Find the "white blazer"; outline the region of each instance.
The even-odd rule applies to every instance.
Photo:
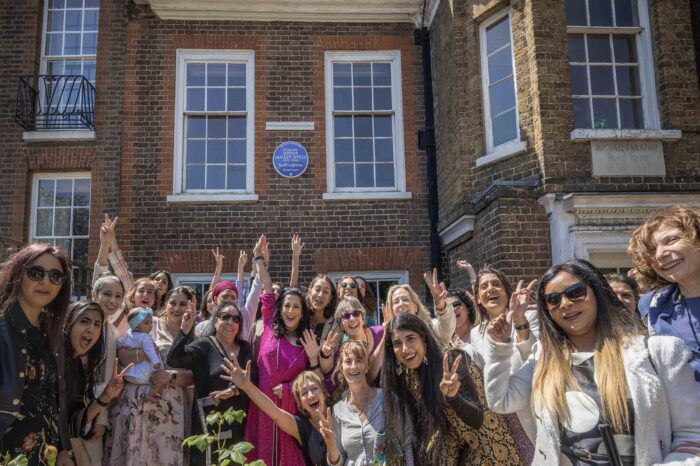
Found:
[[[681,451],[685,448],[700,453],[700,389],[694,378],[694,371],[688,363],[692,355],[681,339],[667,336],[651,336],[648,341],[649,352],[645,347],[644,338],[640,335],[622,348],[627,382],[634,408],[635,465],[642,466],[661,464],[672,465],[700,465],[700,457]],[[534,353],[520,369],[510,374],[512,345],[494,342],[487,336],[486,366],[484,373],[486,396],[489,407],[497,413],[511,413],[530,406],[535,367],[540,348],[536,346]],[[543,408],[534,407],[534,415],[537,421],[537,429],[533,465],[555,465],[559,463],[560,447],[559,423],[555,414]],[[649,353],[654,363],[656,371],[648,358]]]

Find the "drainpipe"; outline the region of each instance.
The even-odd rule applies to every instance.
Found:
[[[423,89],[425,121],[425,128],[419,132],[418,144],[420,149],[425,151],[427,159],[428,199],[428,206],[430,230],[431,268],[437,268],[443,276],[444,274],[442,267],[442,250],[438,231],[439,213],[437,171],[435,138],[434,119],[433,92],[431,66],[430,35],[428,28],[424,27],[414,30],[415,45],[421,45],[422,51]]]

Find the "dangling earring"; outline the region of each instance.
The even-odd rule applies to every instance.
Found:
[[[427,357],[427,355],[424,356],[423,365],[427,366],[428,362]]]
[[[400,377],[403,372],[403,367],[401,363],[398,363],[396,369],[396,374]]]

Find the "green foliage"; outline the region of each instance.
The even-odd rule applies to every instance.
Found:
[[[25,455],[20,455],[16,458],[12,459],[9,454],[6,454],[5,457],[0,456],[0,466],[28,466],[28,460]]]
[[[234,465],[253,466],[266,466],[263,461],[257,460],[251,463],[247,463],[246,455],[255,447],[248,442],[239,442],[233,445],[227,446],[224,441],[219,439],[222,429],[226,426],[236,423],[242,423],[246,415],[244,411],[236,410],[230,408],[224,412],[213,412],[207,415],[206,420],[207,425],[214,427],[216,434],[206,434],[191,436],[184,440],[183,446],[194,447],[203,452],[211,445],[216,444],[212,457],[213,461],[218,457],[218,462],[212,462],[212,466],[230,466]],[[27,466],[26,465],[10,465],[13,466]]]

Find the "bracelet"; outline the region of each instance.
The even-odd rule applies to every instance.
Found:
[[[439,314],[441,314],[446,311],[447,306],[446,306],[442,308],[441,309],[436,307],[435,308],[436,312]]]
[[[139,362],[139,350],[137,347],[136,352],[135,358],[137,363]]]
[[[316,364],[308,367],[307,370],[312,371],[320,368],[320,364],[318,363]]]
[[[262,256],[254,256],[253,259],[253,261],[257,261],[262,260],[265,258]]]
[[[173,371],[170,376],[170,380],[173,381],[175,381],[177,377],[177,372]]]
[[[526,321],[526,322],[520,325],[516,324],[513,325],[516,331],[519,331],[529,329],[530,327],[529,321]]]
[[[104,402],[99,398],[101,397],[97,397],[95,400],[98,404],[99,406],[103,407],[107,407],[109,404],[109,402]]]
[[[323,352],[323,350],[322,349],[319,353],[321,359],[328,359],[333,355],[328,355]]]

